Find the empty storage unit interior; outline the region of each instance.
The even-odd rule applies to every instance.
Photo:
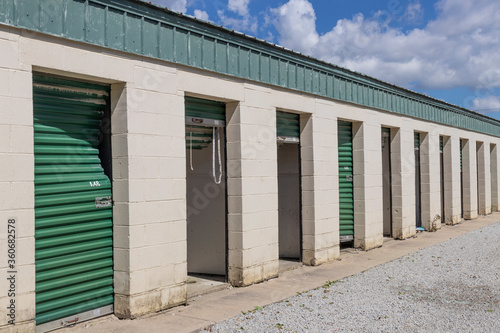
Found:
[[[226,223],[226,209],[225,136],[225,103],[189,97],[185,98],[186,119],[186,156],[187,232],[187,272],[193,274],[226,276],[226,250],[227,246]]]
[[[300,260],[302,256],[302,250],[301,185],[300,162],[300,115],[283,112],[277,112],[277,145],[278,185],[279,227],[279,258]]]
[[[316,266],[339,258],[341,242],[366,250],[382,246],[384,235],[404,240],[415,235],[417,225],[429,231],[442,226],[436,222],[456,223],[498,210],[500,121],[233,32],[222,28],[136,0],[69,0],[62,2],[17,1],[5,1],[0,18],[0,82],[5,89],[0,89],[0,167],[0,216],[18,226],[16,242],[17,260],[8,267],[6,261],[0,262],[0,271],[16,270],[17,293],[14,297],[0,290],[0,306],[5,309],[14,301],[16,331],[46,331],[112,312],[119,318],[133,318],[187,303],[188,275],[209,275],[237,286],[246,286],[279,276],[280,257]],[[0,247],[7,253],[7,233],[0,233]],[[9,327],[9,316],[0,317],[0,330]]]

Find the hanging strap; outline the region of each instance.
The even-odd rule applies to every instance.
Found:
[[[213,137],[212,144],[213,148],[212,165],[212,174],[214,181],[217,185],[221,183],[222,175],[221,151],[220,144],[220,128],[217,128],[217,146],[218,156],[219,170],[219,174],[217,178],[215,168],[216,160],[216,150],[215,152],[216,148],[215,149],[216,144],[215,137],[216,127],[213,127]]]
[[[221,152],[221,128],[219,127],[217,128],[218,144],[218,153],[219,171],[219,176],[217,184],[219,184],[221,183],[222,175],[222,171]]]
[[[193,168],[193,164],[192,149],[193,151],[192,144],[192,131],[190,131],[190,152],[189,150],[190,158],[190,165],[191,171],[195,170]]]

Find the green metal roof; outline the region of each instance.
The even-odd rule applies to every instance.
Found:
[[[343,101],[492,135],[500,137],[500,121],[442,101],[348,70],[236,32],[137,0],[0,0],[0,23],[78,41],[219,73]]]

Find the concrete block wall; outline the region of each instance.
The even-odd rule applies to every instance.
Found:
[[[449,225],[454,225],[460,222],[462,218],[461,215],[461,200],[460,149],[460,139],[455,136],[445,136],[443,140],[444,176],[445,200],[445,223]]]
[[[244,100],[233,107],[227,117],[227,155],[231,165],[231,173],[228,173],[228,207],[229,211],[228,222],[228,251],[229,255],[228,278],[232,285],[243,286],[264,280],[278,275],[279,266],[278,227],[278,194],[277,171],[276,118],[275,110],[270,107],[270,93],[268,89],[261,89],[257,87],[246,87]]]
[[[186,302],[187,257],[186,252],[186,168],[184,101],[186,95],[226,102],[227,115],[228,237],[228,278],[233,285],[244,286],[277,276],[279,268],[276,121],[276,110],[301,114],[301,129],[303,236],[303,262],[314,266],[339,257],[337,119],[354,122],[355,192],[355,246],[367,250],[383,244],[381,147],[380,142],[381,126],[391,127],[391,152],[393,207],[393,233],[395,238],[404,239],[415,235],[415,164],[413,142],[414,130],[423,133],[421,157],[422,173],[423,222],[426,229],[439,228],[437,216],[440,212],[439,153],[439,135],[445,136],[445,207],[446,223],[453,224],[460,222],[460,139],[464,139],[464,206],[467,220],[477,217],[477,189],[480,184],[480,212],[488,213],[488,200],[493,211],[499,208],[499,169],[498,138],[388,113],[240,80],[141,57],[129,55],[78,43],[0,27],[0,168],[0,217],[4,222],[13,217],[22,223],[18,235],[19,257],[17,326],[22,331],[33,331],[35,311],[34,232],[34,200],[32,71],[37,71],[111,84],[114,221],[116,316],[131,318]],[[8,299],[3,276],[0,285],[0,306],[6,309]],[[7,229],[0,231],[1,251],[6,251]],[[0,274],[7,274],[6,257],[0,258]],[[476,141],[484,144],[477,154],[480,164],[476,162]],[[5,318],[0,318],[0,329],[8,328]]]
[[[421,170],[422,212],[422,226],[426,231],[441,229],[441,201],[440,197],[441,193],[440,186],[440,141],[438,132],[429,132],[427,133],[421,133],[421,146],[420,150]]]
[[[499,176],[500,156],[497,144],[490,144],[490,159],[491,165],[490,169],[491,173],[491,189],[492,211],[499,211],[500,205],[500,191],[499,193],[500,185],[500,174]]]
[[[339,215],[338,192],[338,151],[333,148],[337,146],[337,119],[328,112],[329,106],[319,102],[315,106],[316,111],[314,116],[301,116],[302,130],[301,141],[302,175],[303,227],[303,262],[310,265],[317,265],[330,261],[339,257]]]
[[[412,129],[402,128],[392,128],[391,133],[392,140],[391,143],[392,184],[393,194],[393,236],[397,239],[405,239],[416,234],[415,227],[415,163],[413,133]]]
[[[467,139],[462,139],[462,161],[463,183],[463,203],[464,219],[470,220],[478,217],[478,200],[477,191],[478,187],[477,178],[477,168],[476,145],[475,140]]]
[[[31,71],[21,67],[18,61],[20,51],[19,46],[19,36],[6,28],[0,27],[0,173],[0,314],[0,332],[29,331],[34,330],[35,303],[34,210],[34,172],[33,127],[32,78]],[[14,254],[15,258],[10,258],[8,254]],[[13,321],[16,326],[10,325],[9,321]]]
[[[491,214],[492,209],[491,200],[491,189],[490,154],[489,143],[481,142],[478,141],[476,145],[477,160],[477,164],[478,200],[478,214],[482,215],[486,215]]]
[[[380,139],[381,127],[379,123],[355,122],[353,125],[353,162],[354,194],[354,246],[367,250],[375,248],[383,245],[383,209],[382,176],[382,164],[381,143]],[[375,141],[373,138],[379,138]]]
[[[115,197],[114,214],[115,302],[115,314],[120,317],[131,318],[186,302],[187,255],[186,250],[186,206],[184,113],[178,111],[184,109],[184,97],[171,82],[176,82],[176,71],[160,68],[148,68],[136,64],[133,82],[113,85],[112,131],[113,153],[113,184],[121,184],[114,188]]]

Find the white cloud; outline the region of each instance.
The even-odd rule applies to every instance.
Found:
[[[500,111],[500,98],[497,96],[492,95],[487,97],[474,99],[473,104],[473,109],[479,111],[485,112],[490,111]]]
[[[187,9],[187,0],[151,0],[150,2],[154,4],[166,7],[171,10],[183,13],[186,13]]]
[[[249,12],[248,7],[250,0],[228,0],[228,8],[229,10],[237,13],[242,16],[247,16]]]
[[[416,22],[417,21],[421,19],[423,15],[423,9],[419,1],[415,1],[417,2],[410,3],[407,7],[402,19],[408,23]]]
[[[274,17],[273,23],[279,34],[279,43],[284,46],[297,51],[307,53],[311,53],[313,47],[318,44],[319,36],[316,30],[316,16],[312,4],[306,0],[290,0],[289,2],[277,8],[271,9],[271,12]]]
[[[209,21],[209,17],[208,12],[196,9],[194,11],[194,16],[200,20]]]
[[[218,10],[217,12],[221,25],[231,28],[238,31],[245,32],[250,32],[256,35],[258,26],[258,21],[257,17],[250,15],[248,7],[250,0],[228,0],[228,11],[238,14],[236,17],[230,15],[224,10]]]
[[[258,26],[258,22],[257,18],[252,17],[249,15],[242,18],[238,18],[232,17],[226,15],[225,11],[219,10],[217,13],[221,22],[221,25],[232,29],[237,31],[244,32],[250,32],[256,34]]]
[[[390,26],[390,21],[399,19],[389,13],[377,13],[378,17],[385,18],[384,22],[377,21],[377,16],[371,19],[358,14],[351,19],[338,20],[330,31],[320,36],[317,32],[315,22],[316,18],[314,10],[310,2],[306,0],[289,0],[286,4],[270,10],[272,21],[279,34],[278,42],[284,46],[319,58],[335,64],[379,78],[396,84],[418,89],[444,89],[459,86],[465,86],[474,89],[479,89],[500,87],[500,54],[499,50],[500,38],[500,2],[496,0],[440,0],[437,5],[438,14],[435,20],[420,29],[414,29],[404,32]],[[400,15],[410,17],[418,17],[421,10],[419,2],[412,2]]]

